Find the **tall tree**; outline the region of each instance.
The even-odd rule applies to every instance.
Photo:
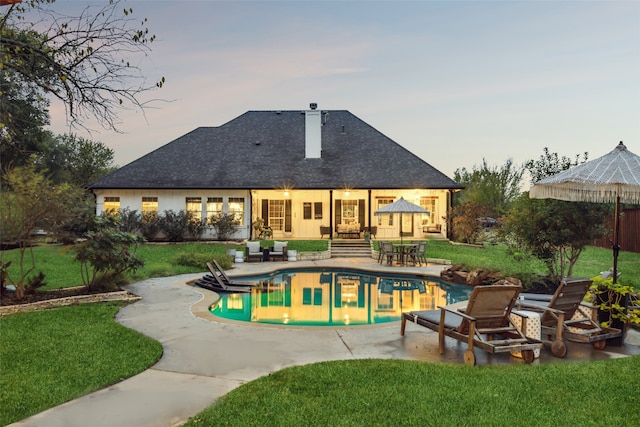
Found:
[[[10,70],[5,70],[0,75],[0,157],[3,165],[21,166],[28,162],[31,156],[42,151],[43,145],[50,137],[50,133],[44,130],[44,126],[49,125],[48,102],[43,95],[43,91],[26,83],[14,72]]]
[[[66,107],[68,119],[72,125],[81,125],[89,117],[94,117],[106,129],[117,130],[119,108],[130,106],[144,110],[145,104],[139,99],[142,93],[160,87],[164,84],[164,77],[153,83],[147,83],[142,71],[137,65],[137,58],[148,53],[155,36],[150,34],[146,20],[133,18],[133,9],[121,6],[121,0],[111,0],[103,6],[90,6],[84,9],[77,18],[56,13],[53,6],[54,0],[30,0],[23,3],[9,6],[4,14],[0,16],[1,44],[0,59],[3,72],[11,72],[14,79],[32,85],[61,100]],[[39,21],[35,23],[33,17],[39,17]]]
[[[67,183],[81,187],[85,187],[115,169],[113,163],[114,151],[101,143],[82,138],[72,134],[57,135],[42,150],[39,160],[41,167],[47,171],[51,180],[55,183]]]
[[[472,202],[483,207],[485,211],[494,216],[499,217],[507,211],[511,202],[520,194],[524,170],[516,167],[510,158],[500,167],[492,167],[488,165],[485,158],[480,167],[474,166],[471,172],[465,168],[457,169],[454,173],[454,180],[466,188],[456,196],[456,205]]]

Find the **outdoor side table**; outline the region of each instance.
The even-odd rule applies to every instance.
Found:
[[[262,248],[263,260],[265,262],[270,260],[269,254],[270,250],[269,248]]]
[[[541,339],[541,313],[527,310],[512,310],[511,315],[511,319],[523,332],[526,337],[539,340]],[[534,352],[534,358],[539,358],[541,349],[537,348],[533,350]],[[511,351],[512,356],[521,358],[522,356],[520,351]]]

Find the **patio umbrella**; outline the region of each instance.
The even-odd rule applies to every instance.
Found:
[[[374,215],[389,214],[400,213],[400,224],[402,224],[402,215],[405,213],[412,214],[418,213],[425,214],[429,215],[431,213],[426,209],[425,209],[420,206],[407,201],[402,197],[400,199],[381,208],[374,212]],[[402,233],[400,233],[401,243],[403,243],[403,238]]]
[[[530,197],[542,199],[549,198],[570,201],[579,201],[605,203],[615,202],[614,224],[612,248],[613,252],[613,282],[616,283],[617,277],[617,261],[619,249],[619,229],[620,203],[640,203],[640,156],[630,152],[621,141],[618,146],[611,152],[601,157],[571,168],[541,180],[534,184],[529,193]]]

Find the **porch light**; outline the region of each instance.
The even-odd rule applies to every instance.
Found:
[[[284,194],[285,197],[288,197],[289,195],[289,191],[287,190],[285,190],[283,194]]]

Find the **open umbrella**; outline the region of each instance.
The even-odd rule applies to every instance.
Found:
[[[607,203],[614,202],[615,206],[613,238],[612,248],[613,252],[613,280],[616,284],[617,276],[617,261],[619,249],[619,227],[620,203],[640,203],[640,156],[630,152],[621,141],[618,146],[611,152],[601,157],[571,168],[541,180],[534,184],[529,193],[530,197],[542,199],[549,198],[570,201],[578,201]]]
[[[426,209],[425,209],[420,206],[407,201],[402,197],[400,199],[381,208],[374,212],[374,215],[389,214],[400,213],[400,223],[402,223],[402,215],[405,213],[413,214],[418,213],[425,214],[429,215],[431,213]],[[403,243],[403,238],[402,233],[400,233],[401,243]]]

